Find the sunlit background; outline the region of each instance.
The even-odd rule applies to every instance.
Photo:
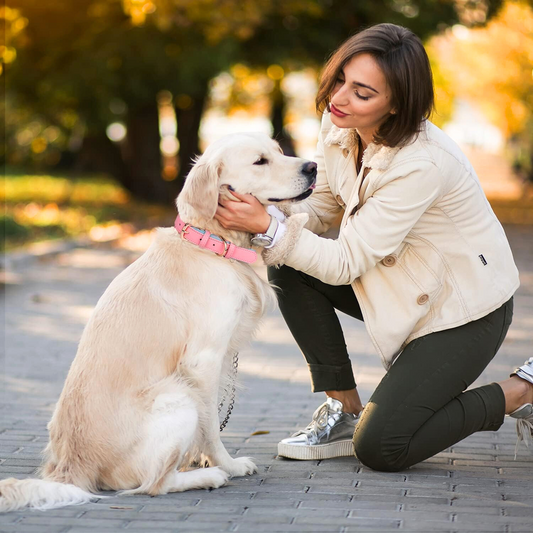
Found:
[[[392,22],[409,27],[423,39],[432,61],[437,97],[433,120],[462,146],[478,171],[487,195],[505,223],[533,223],[533,8],[530,0],[87,0],[46,2],[39,0],[8,0],[0,13],[5,22],[5,41],[0,48],[1,68],[6,94],[0,105],[5,116],[5,141],[0,147],[7,174],[2,192],[6,207],[2,223],[7,250],[45,239],[90,235],[94,239],[105,239],[172,221],[173,199],[181,188],[192,158],[219,136],[235,131],[264,131],[278,139],[286,153],[312,159],[320,123],[314,105],[318,76],[327,57],[342,41],[360,29],[379,22]]]

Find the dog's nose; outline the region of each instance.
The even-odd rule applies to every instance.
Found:
[[[317,164],[314,162],[308,162],[303,165],[301,170],[303,174],[309,175],[313,175],[316,174],[317,168]]]

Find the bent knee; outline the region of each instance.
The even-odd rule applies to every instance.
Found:
[[[393,451],[390,446],[385,445],[381,435],[372,432],[356,430],[353,439],[354,451],[357,458],[363,465],[373,470],[383,472],[397,472],[406,469],[405,452],[405,447],[403,446]],[[389,450],[388,453],[383,450]]]

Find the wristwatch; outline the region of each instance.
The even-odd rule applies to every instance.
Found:
[[[279,223],[277,218],[271,215],[270,214],[271,220],[269,226],[265,233],[259,233],[254,235],[251,239],[251,243],[256,246],[266,247],[272,244]]]

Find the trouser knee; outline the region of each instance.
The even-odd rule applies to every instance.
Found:
[[[405,469],[403,454],[403,448],[391,454],[385,454],[384,451],[385,446],[380,435],[369,431],[360,431],[356,430],[353,439],[354,451],[357,458],[363,465],[373,470],[383,472],[397,472]]]

